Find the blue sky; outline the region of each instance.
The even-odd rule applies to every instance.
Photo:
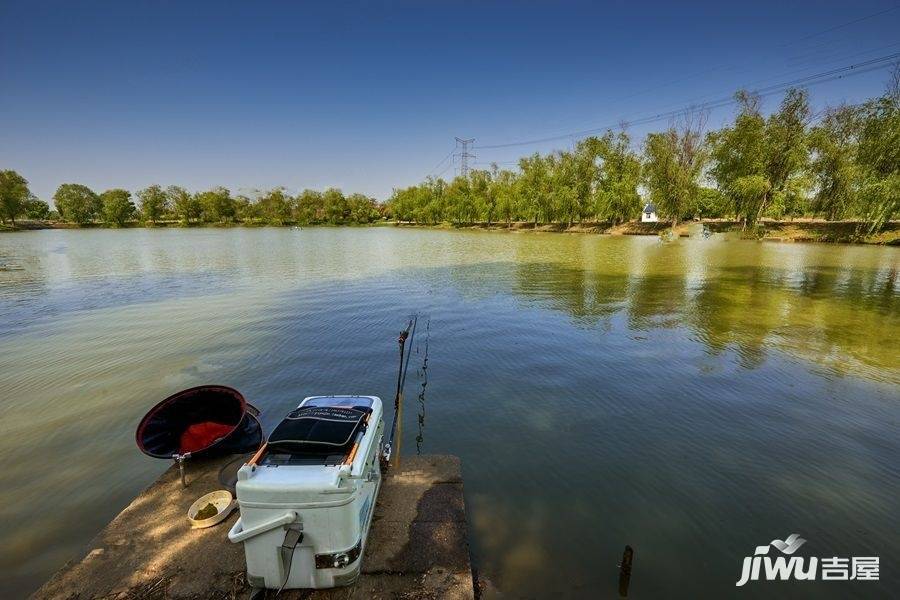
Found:
[[[413,184],[430,173],[451,177],[458,165],[438,162],[453,150],[453,136],[474,137],[480,146],[532,139],[617,123],[725,96],[742,86],[761,87],[900,52],[900,4],[883,1],[758,2],[747,4],[716,2],[456,2],[280,3],[252,2],[0,2],[0,166],[22,172],[38,196],[49,200],[59,183],[79,181],[99,191],[117,186],[135,190],[152,183],[183,185],[194,190],[223,184],[234,191],[283,185],[292,190],[336,186],[386,199],[392,187]],[[861,100],[883,91],[886,68],[810,87],[814,107]],[[571,146],[567,140],[476,151],[478,163],[512,161],[524,154]],[[666,127],[666,121],[629,127],[638,144],[647,131]],[[709,126],[717,126],[734,114],[731,106],[712,111]],[[768,110],[779,102],[775,95],[764,102]]]

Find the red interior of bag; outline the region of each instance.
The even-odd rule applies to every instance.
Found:
[[[210,421],[192,424],[182,433],[180,440],[180,449],[181,453],[194,452],[204,449],[211,445],[215,441],[225,436],[233,430],[234,426]]]

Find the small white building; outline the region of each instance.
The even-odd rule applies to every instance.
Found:
[[[658,222],[658,218],[655,205],[651,202],[647,202],[644,207],[641,216],[641,222]]]

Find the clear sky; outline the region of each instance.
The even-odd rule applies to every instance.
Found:
[[[14,168],[26,177],[36,195],[49,201],[59,183],[79,181],[99,191],[116,186],[135,190],[152,183],[183,185],[194,190],[223,185],[235,191],[284,185],[291,190],[336,186],[386,199],[393,187],[413,184],[431,173],[450,177],[459,166],[440,160],[453,150],[453,136],[474,137],[480,146],[546,137],[638,118],[729,95],[739,87],[759,88],[900,52],[900,4],[883,0],[716,2],[366,2],[66,2],[0,0],[0,168]],[[814,107],[863,99],[883,91],[886,68],[810,87]],[[512,161],[524,154],[571,146],[571,139],[503,148],[477,148],[477,163]],[[638,141],[649,130],[666,127],[665,121],[628,127]],[[709,124],[716,127],[733,114],[733,106],[712,111]],[[779,102],[774,95],[763,104],[768,110]]]

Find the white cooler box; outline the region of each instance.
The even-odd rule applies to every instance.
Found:
[[[281,589],[337,587],[354,583],[360,572],[363,553],[381,481],[379,461],[384,427],[381,399],[373,396],[317,396],[307,398],[276,427],[263,450],[239,470],[236,491],[241,516],[228,534],[232,542],[244,544],[249,585],[258,588]]]

